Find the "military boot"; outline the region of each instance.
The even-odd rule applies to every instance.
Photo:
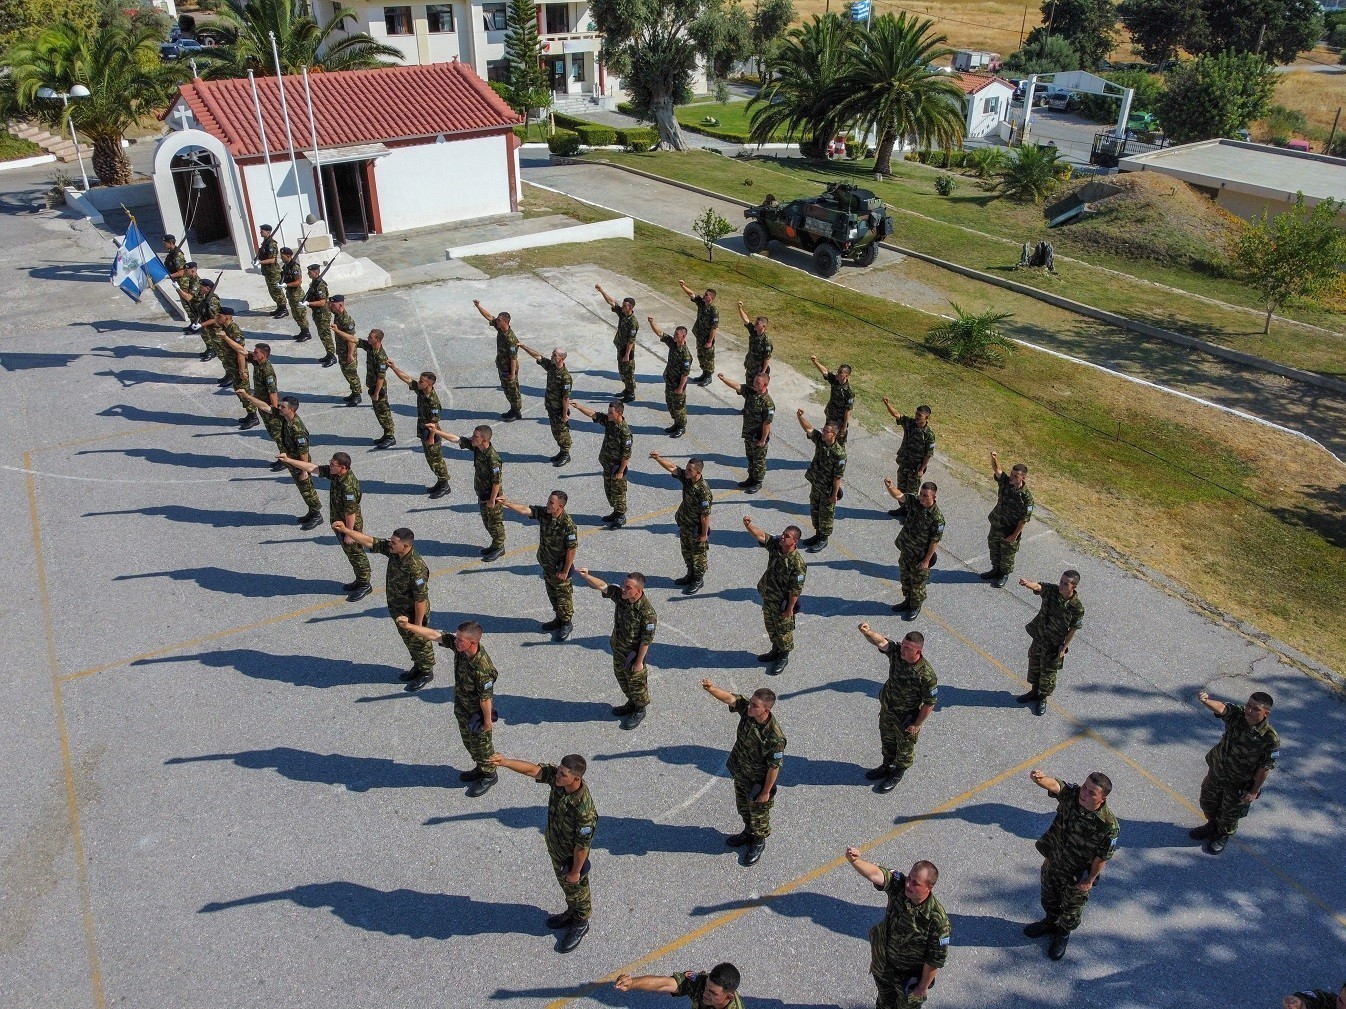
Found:
[[[590,928],[589,920],[584,918],[572,917],[568,931],[558,945],[557,951],[564,954],[573,951],[580,943]]]
[[[1064,957],[1069,940],[1070,932],[1058,929],[1054,933],[1054,934],[1047,953],[1048,957],[1054,961],[1059,961]]]
[[[1055,928],[1055,922],[1050,919],[1043,919],[1024,926],[1023,933],[1030,938],[1038,938],[1052,932]]]
[[[747,849],[744,854],[743,863],[746,866],[751,866],[756,864],[761,858],[765,848],[766,843],[766,839],[754,835],[750,838]]]
[[[549,929],[558,929],[568,927],[573,919],[573,912],[568,908],[563,912],[549,916],[546,920],[546,924]]]

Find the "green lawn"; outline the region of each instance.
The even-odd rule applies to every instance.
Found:
[[[1278,320],[1264,337],[1259,314],[1226,308],[1154,285],[1162,285],[1236,305],[1257,308],[1255,295],[1237,282],[1146,259],[1129,259],[1073,249],[1065,233],[1047,231],[1040,208],[1021,205],[977,188],[972,179],[961,179],[953,197],[940,197],[933,189],[937,171],[909,162],[896,162],[892,181],[874,182],[871,162],[811,162],[798,158],[729,159],[704,152],[624,154],[603,153],[603,158],[741,199],[747,182],[754,194],[773,193],[784,200],[818,193],[827,182],[850,181],[873,189],[896,210],[894,243],[991,273],[1006,274],[1018,260],[1020,242],[1051,238],[1059,252],[1086,262],[1057,261],[1058,276],[1020,270],[1012,279],[1117,313],[1300,368],[1336,376],[1346,375],[1346,316],[1315,305],[1298,305],[1283,312],[1288,317],[1336,331],[1328,333]],[[993,237],[973,236],[967,228]]]
[[[0,162],[8,161],[37,156],[43,153],[42,147],[28,140],[14,136],[3,131],[0,135]]]
[[[932,403],[942,454],[969,468],[969,480],[988,471],[987,450],[994,445],[1003,459],[1029,462],[1036,497],[1066,524],[1176,580],[1203,599],[1339,669],[1346,651],[1346,623],[1340,619],[1340,586],[1346,583],[1346,520],[1342,469],[1321,451],[1290,437],[1045,354],[1027,351],[1012,355],[1004,368],[981,372],[951,365],[926,350],[920,340],[933,321],[928,315],[794,271],[761,257],[722,256],[710,263],[698,242],[637,222],[635,239],[542,249],[472,260],[493,275],[589,262],[676,296],[675,277],[698,289],[716,286],[725,305],[742,299],[750,312],[770,315],[777,356],[809,375],[808,354],[819,353],[827,364],[852,363],[859,420],[873,431],[888,420],[879,399],[887,394],[900,404]],[[582,217],[590,211],[558,194],[546,193],[546,209]]]
[[[750,125],[747,101],[724,103],[700,102],[675,108],[675,116],[683,127],[712,136],[747,144]],[[720,120],[718,126],[706,126],[702,121],[706,116]],[[773,140],[784,142],[785,137],[778,132],[773,135]]]

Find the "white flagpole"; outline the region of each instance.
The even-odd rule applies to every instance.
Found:
[[[261,142],[268,178],[268,183],[272,194],[277,223],[277,236],[281,245],[285,245],[283,234],[283,220],[279,206],[269,152],[269,147],[257,88],[253,71],[249,68],[248,77],[250,82]]]
[[[319,192],[319,217],[325,221],[326,202],[322,168],[319,156],[314,112],[311,95],[308,67],[304,66],[302,70],[304,79],[309,125]]]
[[[300,205],[300,221],[304,221],[308,218],[304,211],[305,198],[300,182],[300,178],[297,166],[297,160],[287,106],[285,87],[283,81],[283,69],[280,62],[276,37],[274,32],[269,32],[277,74],[278,86],[287,143],[289,151],[297,197]]]

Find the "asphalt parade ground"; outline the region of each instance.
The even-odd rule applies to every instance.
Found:
[[[722,385],[689,389],[690,433],[676,442],[663,435],[662,354],[643,319],[691,324],[674,277],[659,293],[583,265],[539,275],[454,281],[350,297],[358,329],[384,328],[388,353],[405,372],[437,371],[447,431],[494,423],[509,499],[542,504],[551,488],[565,489],[581,533],[576,563],[608,581],[642,570],[659,617],[647,721],[624,733],[608,708],[621,700],[607,653],[613,607],[577,580],[574,637],[556,644],[537,625],[551,615],[534,560],[537,526],[507,513],[507,555],[486,565],[468,454],[447,451],[453,494],[433,502],[414,433],[414,395],[393,386],[398,445],[372,451],[379,429],[368,406],[345,408],[339,370],[318,368],[319,343],[292,344],[290,321],[240,316],[248,340],[269,339],[282,391],[299,395],[318,461],[351,452],[370,534],[408,525],[431,571],[431,625],[444,630],[477,618],[498,671],[496,750],[535,762],[581,752],[600,818],[593,860],[594,930],[564,958],[543,919],[564,907],[540,838],[547,790],[508,771],[484,798],[467,799],[456,772],[469,766],[451,714],[451,653],[439,649],[436,682],[408,695],[396,680],[409,663],[382,600],[384,559],[372,557],[376,594],[350,605],[339,588],[351,573],[329,530],[299,531],[302,503],[289,477],[267,471],[274,450],[263,428],[240,434],[236,398],[214,386],[219,366],[196,361],[201,344],[148,302],[137,306],[109,285],[101,240],[65,219],[38,214],[0,219],[6,309],[1,320],[3,608],[0,1002],[4,1007],[642,1006],[665,1000],[592,985],[619,970],[659,974],[735,961],[747,1005],[764,1009],[872,1006],[867,930],[882,917],[883,899],[843,861],[849,843],[898,871],[925,857],[941,867],[937,894],[953,920],[952,951],[929,1006],[1277,1006],[1284,991],[1341,983],[1346,924],[1342,828],[1346,719],[1339,696],[1251,637],[1201,614],[1145,576],[1103,556],[1042,508],[1027,531],[1016,574],[1047,582],[1076,567],[1087,616],[1045,717],[1018,706],[1035,596],[983,583],[991,475],[932,465],[948,527],[924,612],[913,625],[896,617],[896,522],[886,515],[895,435],[854,431],[836,536],[810,566],[790,668],[769,678],[753,656],[767,647],[755,588],[767,555],[742,528],[745,513],[770,532],[807,520],[807,450],[794,410],[822,423],[819,383],[777,362],[771,388],[777,407],[765,490],[747,498],[736,400]],[[599,408],[618,390],[608,313],[593,284],[638,299],[640,397],[627,411],[635,436],[627,528],[603,529],[598,426],[573,415],[573,463],[557,471],[541,399],[544,371],[520,355],[526,419],[501,424],[492,335],[471,304],[511,312],[520,338],[542,352],[568,347],[577,400]],[[1074,783],[1095,768],[1111,775],[1122,840],[1060,965],[1019,930],[1039,915],[1036,840],[1055,804],[1027,779],[1034,766]],[[1231,701],[1268,689],[1283,746],[1279,767],[1228,849],[1215,859],[1190,840],[1204,758],[1221,725],[1194,700],[1199,688]],[[698,687],[702,676],[743,694],[770,685],[789,744],[765,857],[750,869],[721,840],[739,827],[725,762],[736,720]],[[922,731],[915,765],[893,794],[876,795],[862,771],[878,762],[877,695],[888,664],[855,628],[863,620],[893,639],[918,628],[941,683],[939,708]],[[678,460],[700,454],[715,494],[710,573],[700,594],[680,595],[675,482],[647,458],[652,449]],[[723,290],[720,370],[742,374],[734,291]],[[911,411],[897,373],[888,394]]]

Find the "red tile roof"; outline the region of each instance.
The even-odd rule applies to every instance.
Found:
[[[959,72],[954,74],[965,94],[975,94],[996,81],[1013,91],[1014,86],[1006,80],[997,76],[971,73],[967,72]]]
[[[318,148],[326,149],[373,142],[438,136],[508,127],[523,120],[467,65],[456,62],[328,73],[309,73]],[[260,156],[262,148],[251,86],[246,78],[209,81],[195,80],[180,86],[180,94],[204,130],[221,140],[234,157]],[[267,145],[273,155],[287,149],[278,83],[276,77],[257,77],[256,83],[266,129]],[[297,148],[312,147],[303,76],[285,76],[284,83],[291,128]]]

